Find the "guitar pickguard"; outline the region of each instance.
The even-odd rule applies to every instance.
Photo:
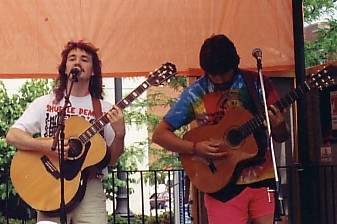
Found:
[[[74,160],[65,160],[63,165],[64,171],[64,178],[67,180],[71,180],[76,177],[81,170],[82,167],[87,154],[91,145],[91,144],[90,140],[85,146],[83,151],[83,155],[82,153],[81,156]]]

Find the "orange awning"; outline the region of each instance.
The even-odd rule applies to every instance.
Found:
[[[256,68],[256,61],[251,55],[252,50],[257,47],[263,51],[263,71],[288,71],[287,75],[294,70],[294,57],[292,23],[292,0],[234,0],[230,1],[216,0],[0,0],[0,10],[1,35],[0,42],[1,49],[0,60],[0,78],[28,78],[55,77],[57,73],[57,67],[60,62],[60,54],[63,47],[68,40],[83,40],[92,42],[100,49],[99,54],[103,62],[103,72],[105,76],[145,76],[165,62],[169,61],[175,64],[180,74],[189,75],[200,75],[199,62],[199,50],[204,40],[212,34],[223,33],[232,39],[236,45],[241,59],[241,68]]]

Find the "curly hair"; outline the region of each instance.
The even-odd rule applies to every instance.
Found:
[[[64,93],[67,87],[68,76],[65,74],[67,58],[70,51],[74,49],[80,49],[84,51],[92,56],[93,68],[94,75],[91,77],[89,85],[89,91],[92,96],[99,99],[103,99],[103,89],[102,80],[101,61],[99,58],[97,53],[99,49],[94,46],[93,44],[80,41],[77,42],[69,41],[65,46],[61,54],[62,59],[61,63],[58,68],[59,75],[56,81],[56,85],[54,89],[55,99],[56,102],[60,102],[63,97],[64,97]]]
[[[206,39],[201,47],[199,58],[200,67],[203,69],[206,75],[218,75],[223,74],[227,72],[232,69],[237,69],[240,62],[240,58],[233,43],[229,38],[224,35],[220,34],[221,35],[214,35]]]

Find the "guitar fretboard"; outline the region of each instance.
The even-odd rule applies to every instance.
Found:
[[[305,82],[302,84],[275,103],[273,105],[278,109],[281,111],[287,108],[293,103],[301,97],[302,95],[310,90],[310,86]],[[258,128],[262,125],[266,118],[265,113],[260,113],[256,115],[253,118],[245,123],[240,127],[238,129],[241,133],[243,138],[244,138],[251,134]]]
[[[95,123],[86,130],[78,137],[80,141],[84,144],[86,144],[92,137],[103,129],[105,125],[109,123],[109,121],[107,117],[107,114],[105,114],[95,121]],[[119,108],[123,110],[124,109],[132,102],[137,98],[146,90],[150,87],[149,82],[145,81],[140,85],[123,99],[116,104]]]
[[[177,71],[175,65],[171,63],[167,62],[161,67],[150,73],[150,76],[135,89],[123,99],[116,104],[120,109],[124,109],[132,102],[137,98],[146,90],[151,86],[158,86],[167,80],[175,75]],[[82,144],[86,144],[91,138],[103,129],[105,125],[109,123],[106,113],[99,118],[95,122],[95,123],[82,133],[78,138],[82,143]]]

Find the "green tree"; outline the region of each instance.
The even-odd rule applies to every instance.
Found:
[[[335,5],[334,5],[337,1],[335,0],[303,0],[303,10],[305,22],[309,23],[314,22],[322,18],[322,15],[327,15],[325,14],[332,15]]]
[[[322,24],[324,24],[323,28],[318,29],[316,38],[313,42],[305,41],[305,63],[306,67],[317,65],[329,62],[337,59],[337,50],[336,46],[337,42],[337,23],[336,14],[337,10],[336,1],[326,0],[304,0],[304,19],[307,25],[307,26],[312,25],[323,20]]]
[[[34,79],[29,82],[26,82],[20,89],[18,94],[14,94],[10,97],[8,94],[2,81],[0,81],[0,105],[3,107],[0,111],[0,171],[4,173],[7,172],[11,162],[11,160],[16,151],[15,148],[7,144],[5,140],[5,136],[8,130],[13,124],[21,115],[26,108],[28,104],[36,98],[49,92],[50,88],[52,84],[49,80],[45,79]],[[6,197],[5,184],[4,182],[1,182],[0,187],[1,198],[2,200]],[[14,192],[12,187],[10,187],[10,192],[13,193]]]
[[[147,101],[139,101],[135,103],[130,106],[130,117],[133,121],[129,121],[141,125],[146,125],[148,132],[152,133],[161,120],[162,116],[157,115],[154,108],[159,107],[169,108],[173,103],[176,99],[176,98],[169,96],[163,92],[158,90],[153,93],[147,95]],[[169,170],[182,169],[177,153],[173,153],[166,150],[161,147],[153,147],[152,141],[149,137],[147,140],[148,150],[149,156],[156,159],[148,164],[150,171],[163,170]],[[157,184],[165,184],[165,180],[167,179],[167,173],[157,172],[150,172],[144,175],[144,177],[151,185],[155,185],[155,180],[157,180]],[[168,82],[167,87],[171,88],[178,92],[180,92],[187,85],[187,81],[186,77],[178,76],[173,78]],[[187,127],[183,127],[176,131],[178,135],[182,136],[187,131]],[[139,108],[147,108],[146,112],[142,114],[140,113]]]
[[[16,194],[14,188],[10,182],[7,189],[6,181],[11,161],[16,151],[15,148],[7,144],[5,140],[5,136],[8,130],[12,125],[21,115],[29,103],[36,98],[47,93],[50,89],[52,82],[46,79],[42,80],[33,79],[29,82],[26,82],[20,89],[18,94],[14,94],[10,97],[2,81],[0,81],[0,104],[2,108],[0,111],[0,181],[0,193],[1,199],[0,201],[4,201],[7,197],[10,198],[9,205],[12,204],[17,205],[19,198]],[[7,216],[15,218],[17,213],[15,208],[13,212],[9,206],[9,211]],[[20,218],[27,218],[25,214]]]

